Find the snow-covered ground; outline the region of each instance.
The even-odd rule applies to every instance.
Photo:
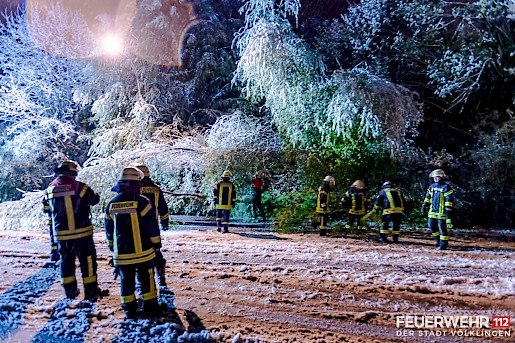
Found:
[[[47,266],[49,247],[47,234],[19,231],[0,231],[0,339],[4,342],[324,342],[357,341],[466,341],[475,339],[460,337],[398,337],[395,319],[397,314],[420,315],[509,315],[515,319],[515,244],[511,242],[480,240],[451,237],[451,251],[435,251],[429,235],[414,232],[401,236],[402,245],[381,245],[372,241],[373,236],[349,237],[320,237],[314,234],[290,235],[234,229],[231,234],[221,234],[205,228],[187,231],[171,231],[163,233],[163,253],[167,261],[168,286],[175,292],[175,298],[160,296],[167,308],[161,318],[126,320],[120,306],[119,279],[113,280],[112,269],[107,263],[110,257],[103,233],[95,233],[99,267],[98,273],[101,288],[110,290],[110,295],[94,303],[80,300],[66,300],[59,282],[58,269]]]

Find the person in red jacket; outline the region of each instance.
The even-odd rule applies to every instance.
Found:
[[[101,197],[86,184],[76,180],[78,169],[75,161],[63,161],[55,170],[56,177],[49,185],[45,192],[43,203],[44,212],[48,213],[52,227],[51,232],[51,242],[56,242],[60,258],[61,282],[67,298],[73,299],[77,297],[79,292],[75,275],[75,258],[79,259],[84,287],[84,300],[95,300],[101,296],[107,295],[109,291],[102,291],[98,288],[97,273],[97,259],[96,250],[93,239],[93,227],[90,217],[90,206],[96,205]]]
[[[263,221],[265,221],[265,215],[264,208],[262,202],[262,197],[264,186],[263,173],[262,171],[258,171],[253,179],[252,178],[253,183],[252,187],[254,192],[252,200],[254,218],[258,219],[257,218],[260,213]],[[257,213],[259,209],[259,214]]]

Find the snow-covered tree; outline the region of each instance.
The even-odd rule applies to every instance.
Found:
[[[236,43],[240,56],[234,80],[243,84],[243,95],[255,101],[263,100],[270,111],[274,122],[287,141],[295,146],[307,149],[316,149],[321,146],[331,148],[335,143],[335,139],[349,140],[353,134],[362,135],[371,139],[384,139],[391,146],[398,146],[409,131],[413,131],[420,120],[420,110],[409,91],[377,77],[362,69],[342,70],[330,77],[325,74],[325,68],[320,59],[293,30],[286,16],[290,15],[297,16],[300,5],[299,1],[285,1],[278,5],[273,1],[254,1],[250,0],[242,7],[241,12],[245,14],[245,26],[236,37]]]
[[[85,62],[52,55],[33,44],[33,39],[28,29],[26,18],[22,15],[9,14],[4,16],[4,20],[0,22],[0,128],[3,138],[0,144],[0,163],[2,167],[0,174],[4,188],[10,181],[21,187],[26,186],[32,188],[40,185],[41,179],[27,172],[31,169],[45,170],[48,166],[68,153],[73,146],[77,131],[76,113],[79,108],[73,99],[74,91],[86,82],[88,77],[84,70]],[[33,18],[31,25],[42,32],[47,23]],[[16,177],[15,169],[21,174],[25,174],[24,186]],[[13,176],[15,180],[7,181]],[[20,173],[20,169],[27,173]]]

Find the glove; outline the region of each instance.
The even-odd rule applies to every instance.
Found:
[[[51,254],[50,254],[52,263],[60,260],[60,257],[57,248],[57,244],[54,248],[54,245],[52,245]]]
[[[427,208],[425,203],[421,208],[420,212],[424,217],[427,213]]]
[[[451,219],[446,219],[446,224],[447,228],[452,229],[453,227],[453,225]]]
[[[114,280],[116,280],[119,275],[119,267],[114,265],[114,261],[112,257],[108,262],[108,266],[109,265],[114,268],[113,270]]]

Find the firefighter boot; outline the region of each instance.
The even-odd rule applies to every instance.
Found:
[[[385,233],[380,233],[380,237],[379,242],[382,243],[388,243],[387,234]]]
[[[320,236],[326,236],[327,232],[326,229],[322,229],[321,227],[319,234],[320,232]]]
[[[441,238],[440,243],[438,249],[439,250],[447,250],[448,248],[448,240],[442,240]]]
[[[435,240],[435,246],[438,247],[440,246],[440,236],[438,232],[435,232],[431,234],[434,236]]]

